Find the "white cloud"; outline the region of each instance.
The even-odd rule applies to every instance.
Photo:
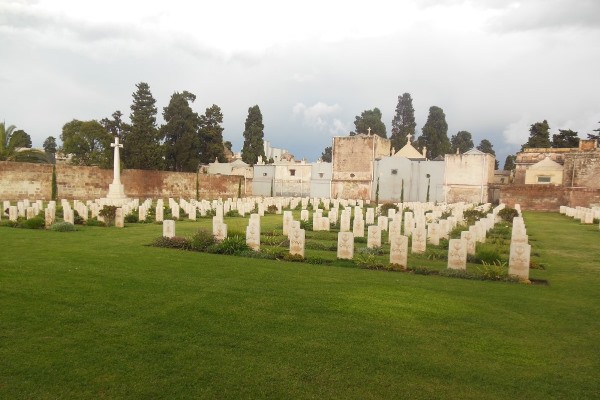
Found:
[[[296,103],[292,109],[293,115],[302,117],[303,124],[310,128],[315,128],[321,131],[327,131],[333,135],[342,133],[345,134],[348,132],[339,118],[335,118],[334,116],[342,111],[342,107],[337,104],[332,105],[322,102],[318,102],[308,108],[304,103]]]
[[[526,143],[529,137],[529,128],[534,122],[529,115],[523,114],[518,120],[508,124],[502,133],[506,143],[520,146],[525,143]]]

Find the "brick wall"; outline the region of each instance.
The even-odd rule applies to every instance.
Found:
[[[181,197],[189,199],[196,197],[196,174],[163,171],[123,170],[121,174],[121,181],[125,188],[126,196],[133,198],[156,198]],[[51,196],[52,165],[43,164],[0,162],[0,200],[37,199],[49,200]],[[113,171],[92,167],[83,167],[57,164],[56,168],[58,197],[68,199],[93,199],[105,197],[108,191],[108,185],[113,181]],[[237,197],[240,178],[242,195],[251,195],[252,191],[251,181],[237,176],[216,176],[202,174],[198,176],[198,189],[200,198],[209,199],[220,197]]]
[[[600,190],[587,188],[573,187],[575,188],[550,185],[519,185],[515,184],[502,187],[500,193],[500,201],[510,207],[514,207],[518,202],[523,210],[552,211],[557,211],[562,204],[571,207],[582,206],[587,207],[591,204],[600,202]]]

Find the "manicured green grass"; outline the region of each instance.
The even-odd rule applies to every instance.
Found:
[[[533,250],[547,269],[531,271],[532,278],[548,280],[550,286],[474,281],[449,278],[213,255],[144,246],[162,233],[161,225],[132,224],[123,229],[90,227],[67,233],[0,228],[0,398],[145,398],[411,398],[501,399],[596,398],[600,390],[600,294],[600,234],[596,226],[584,226],[556,213],[525,213],[525,219]],[[177,235],[189,235],[210,221],[177,223]],[[246,219],[228,219],[229,229],[244,231]],[[264,218],[263,229],[278,229],[279,218]]]

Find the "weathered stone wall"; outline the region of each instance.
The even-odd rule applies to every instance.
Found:
[[[332,158],[332,197],[337,198],[354,198],[371,199],[371,184],[373,180],[374,168],[373,161],[377,158],[389,156],[391,148],[391,143],[389,139],[382,138],[376,135],[363,135],[359,135],[344,137],[334,137],[333,141]]]
[[[47,199],[51,197],[52,165],[44,164],[19,163],[2,161],[0,163],[0,200],[9,200],[28,199],[32,200],[39,199]]]
[[[600,150],[594,151],[565,154],[564,167],[563,183],[565,187],[584,187],[594,189],[600,189]]]
[[[494,180],[494,175],[495,157],[489,154],[479,153],[448,154],[444,156],[445,168],[445,175],[444,182],[446,190],[446,202],[450,203],[455,202],[484,203],[490,201],[489,197],[489,186]]]
[[[196,173],[182,173],[163,171],[123,170],[121,174],[121,180],[124,185],[126,196],[133,198],[166,198],[171,197],[196,198]],[[39,199],[47,200],[51,198],[52,165],[43,164],[0,162],[0,200]],[[68,199],[93,199],[105,197],[108,191],[108,185],[113,181],[113,171],[92,167],[86,167],[57,164],[56,168],[58,197]],[[240,178],[242,194],[250,195],[252,191],[251,181],[237,176],[215,176],[200,174],[198,178],[198,189],[200,198],[237,197]]]
[[[500,201],[510,207],[514,207],[515,204],[520,204],[521,208],[526,210],[549,211],[557,211],[561,205],[573,207],[581,206],[587,207],[591,204],[600,202],[600,189],[579,188],[575,188],[547,185],[513,185],[502,186],[500,193]]]

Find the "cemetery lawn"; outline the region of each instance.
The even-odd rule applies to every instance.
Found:
[[[105,398],[150,399],[194,398],[227,399],[285,398],[354,399],[388,398],[501,399],[597,398],[600,388],[600,233],[597,225],[585,226],[557,213],[524,213],[533,252],[546,269],[531,270],[532,278],[549,282],[547,286],[467,280],[411,274],[205,254],[145,246],[162,233],[161,225],[128,224],[125,229],[85,227],[76,232],[61,233],[0,227],[0,399]],[[178,222],[177,235],[191,234],[201,223]],[[240,217],[239,230],[246,224]]]

